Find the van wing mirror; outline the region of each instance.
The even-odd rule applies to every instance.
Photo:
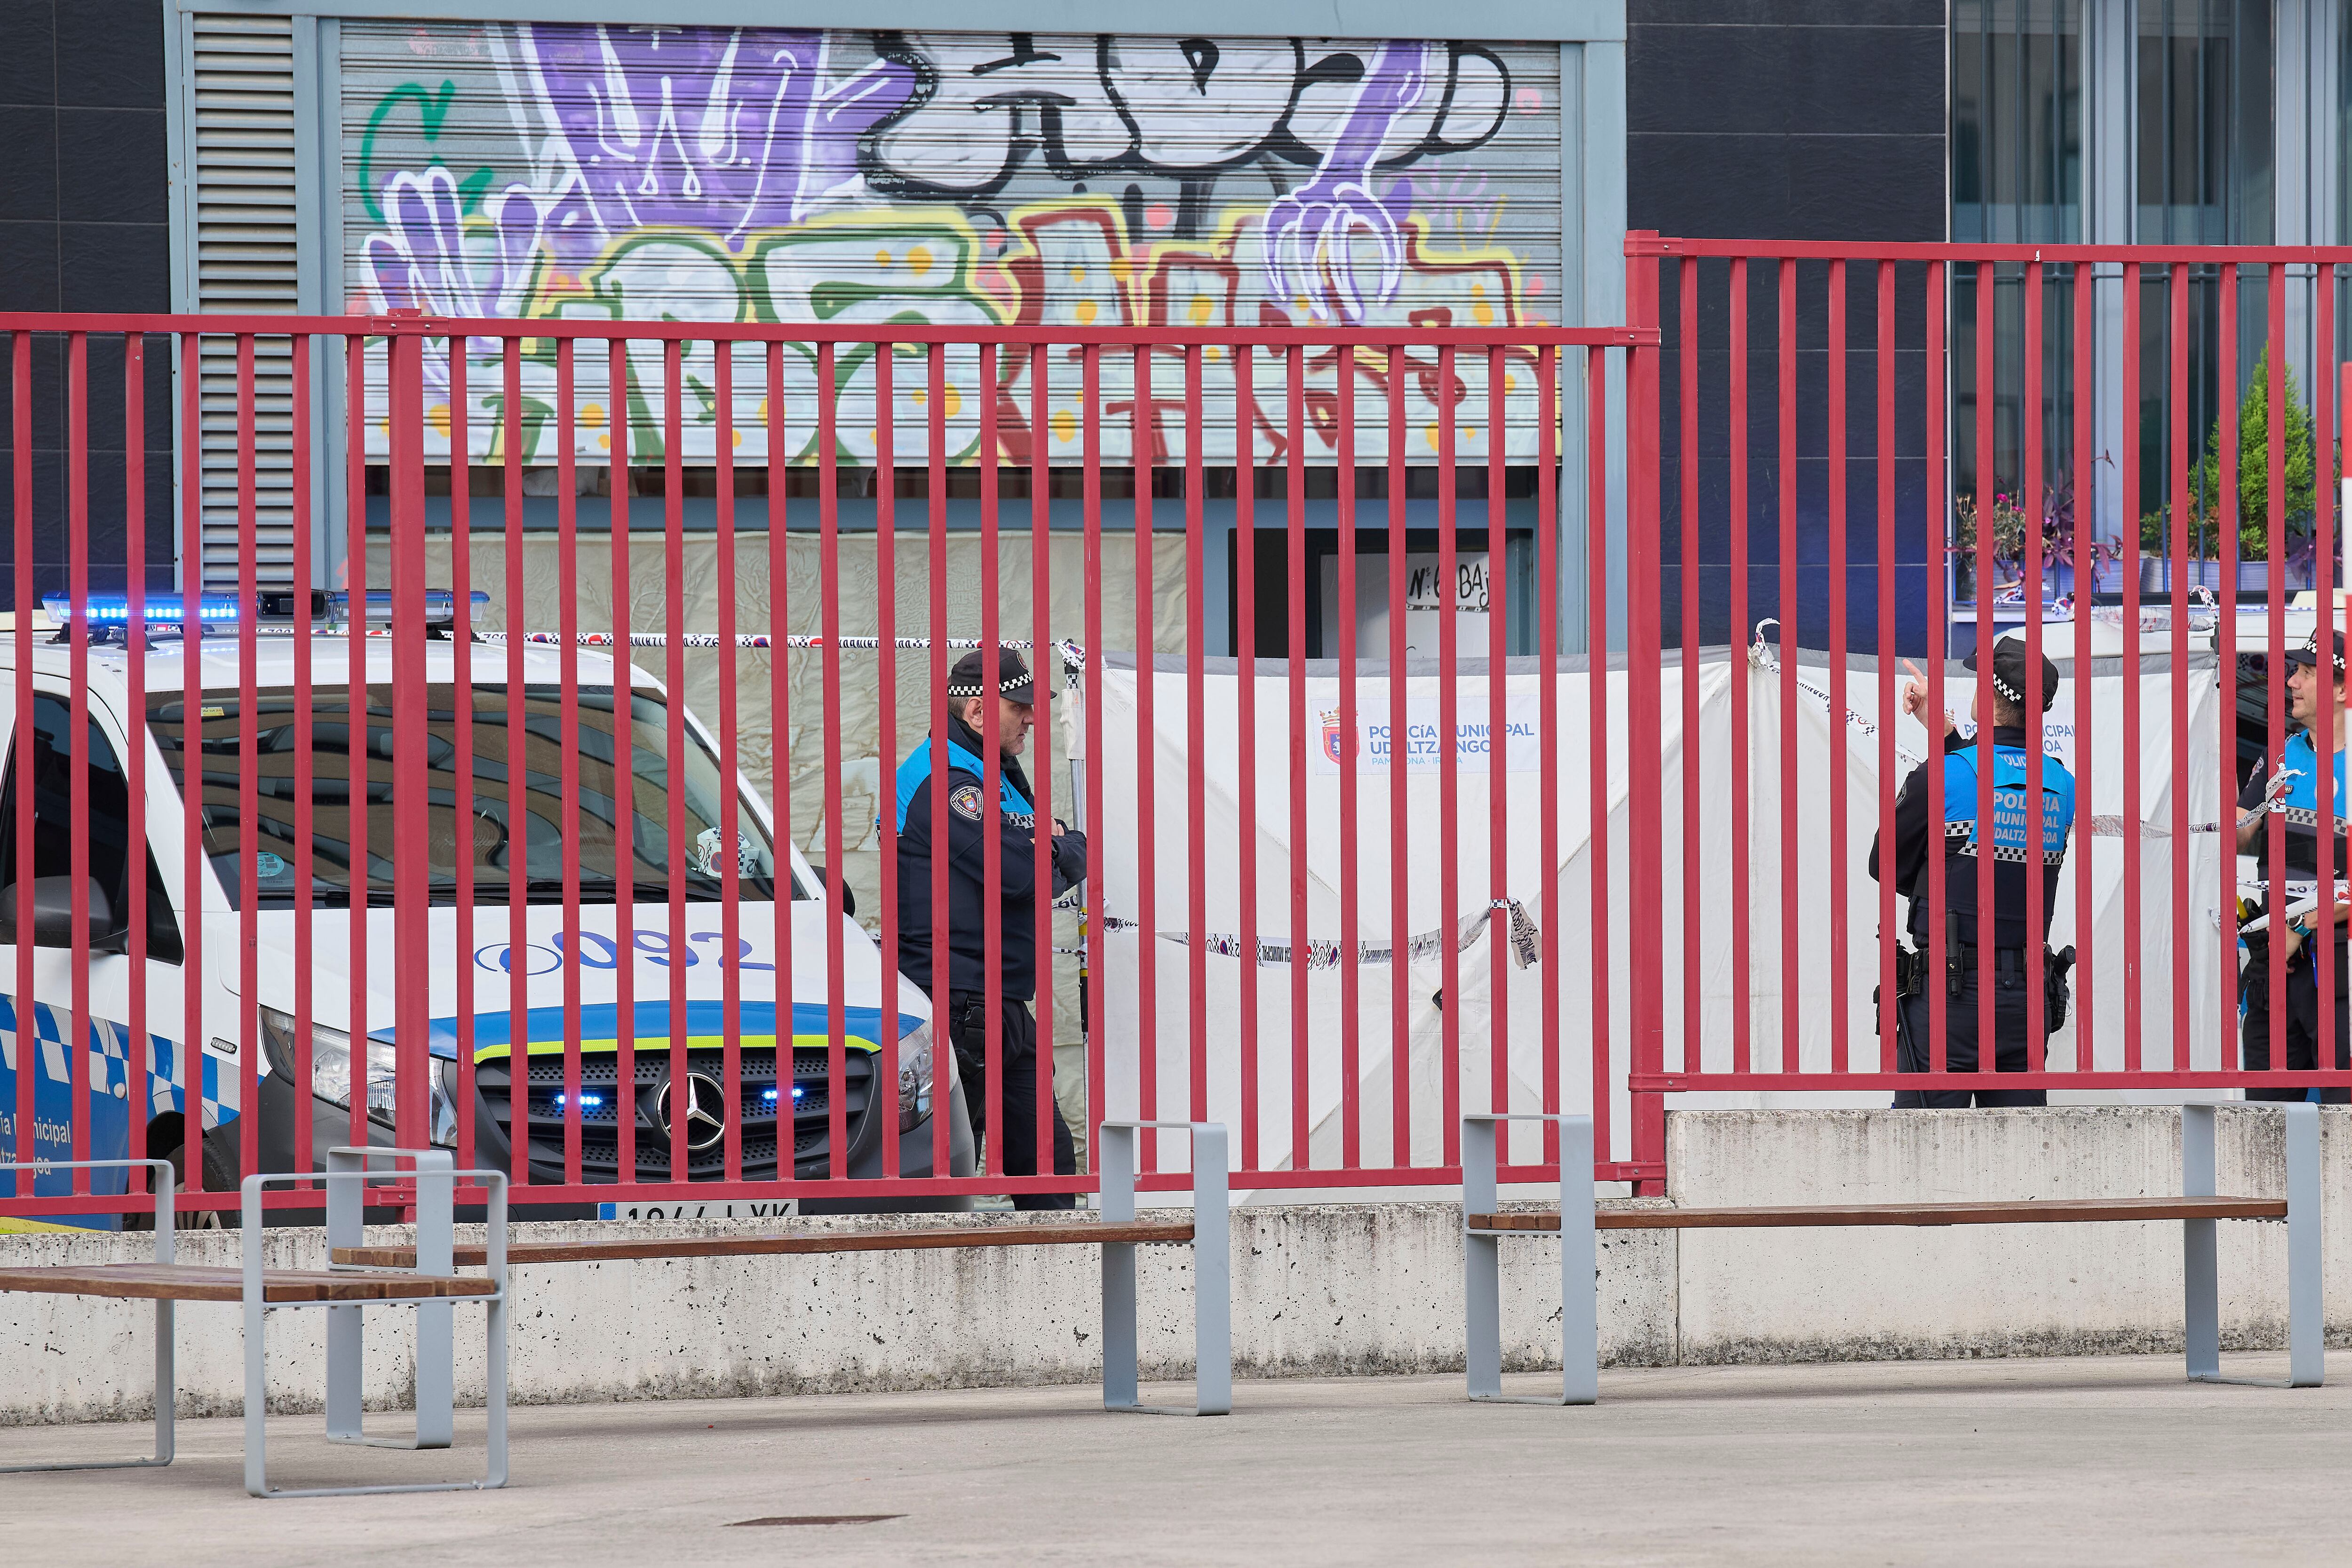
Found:
[[[37,877],[33,883],[33,946],[68,949],[86,945],[95,952],[119,951],[121,942],[110,901],[101,885],[93,879],[86,883],[87,926],[78,931],[72,918],[72,879],[68,876]],[[17,942],[18,888],[13,885],[0,890],[0,943]]]
[[[844,878],[835,878],[824,865],[811,862],[810,868],[823,894],[837,902],[843,913],[852,918],[857,913],[854,891]]]

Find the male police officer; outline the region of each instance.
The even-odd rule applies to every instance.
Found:
[[[1034,1019],[1028,1005],[1037,984],[1034,822],[1031,786],[1019,759],[1034,726],[1041,689],[1017,652],[1005,648],[997,656],[992,680],[982,651],[969,652],[953,666],[940,722],[898,769],[896,783],[898,922],[901,971],[939,1002],[944,991],[946,1031],[961,1071],[975,1131],[985,1131],[987,1037],[986,843],[992,835],[1000,845],[998,971],[1001,1036],[994,1045],[1001,1076],[1003,1127],[994,1131],[1007,1174],[1036,1174],[1037,1062]],[[949,973],[943,987],[934,967],[932,885],[934,745],[946,751]],[[1052,898],[1083,879],[1087,861],[1085,837],[1058,825],[1052,837]],[[983,734],[990,703],[997,704],[1000,781],[998,801],[984,799]],[[1052,1117],[1054,1173],[1075,1173],[1072,1136],[1057,1111]],[[1069,1208],[1076,1200],[1067,1194],[1016,1195],[1016,1208]]]
[[[2055,908],[2058,879],[2075,813],[2074,781],[2054,757],[2041,758],[2042,843],[2029,844],[2028,793],[2034,782],[2025,722],[2030,666],[2021,638],[1998,640],[1990,663],[1990,747],[1983,745],[1989,697],[1980,682],[1971,712],[1979,724],[1975,741],[1962,738],[1946,714],[1943,823],[1929,821],[1928,764],[1923,763],[1906,777],[1895,805],[1895,886],[1909,900],[1910,949],[1898,951],[1898,1071],[1930,1070],[1931,984],[1946,988],[1946,1068],[1958,1073],[1980,1071],[1978,945],[1989,933],[1993,939],[1995,1071],[2022,1071],[2028,1068],[2029,984],[2045,986],[2046,1026],[2053,1030],[2063,1022],[2073,951],[2049,955],[2044,932],[2027,931],[2027,876],[2039,865],[2045,913]],[[2045,1105],[2042,1090],[1899,1090],[1896,1109]],[[1930,952],[1929,855],[1945,855],[1945,948]],[[1990,933],[1978,903],[1979,858],[1987,851],[1994,857],[1994,904]],[[1906,712],[1922,715],[1927,691],[1915,668],[1903,698]],[[2045,712],[2054,699],[2059,673],[2047,658],[2041,659],[2041,705]],[[1874,841],[1869,864],[1873,878],[1882,878],[1881,846]],[[1979,795],[1991,846],[1980,843]]]
[[[2258,774],[2241,794],[2236,834],[2240,853],[2262,853],[2267,839],[2263,818],[2273,809],[2284,818],[2284,864],[2267,868],[2268,877],[2304,880],[2317,876],[2318,786],[2322,777],[2329,778],[2335,826],[2331,871],[2341,878],[2346,867],[2347,756],[2344,749],[2352,715],[2347,710],[2344,633],[2332,633],[2332,680],[2321,677],[2316,629],[2304,646],[2286,653],[2290,717],[2304,727],[2284,742],[2277,796]],[[2323,910],[2333,900],[2323,895],[2323,909],[2294,920],[2284,934],[2264,929],[2247,935],[2251,960],[2242,976],[2245,1005],[2242,1027],[2244,1065],[2256,1071],[2271,1066],[2270,963],[2278,952],[2284,952],[2285,1067],[2292,1071],[2316,1068],[2320,1010],[2315,933],[2328,932],[2335,944],[2333,1019],[2336,1067],[2352,1068],[2352,1029],[2347,1029],[2347,956],[2344,905],[2336,905],[2333,920]],[[2251,1100],[2347,1102],[2352,1091],[2339,1087],[2313,1091],[2292,1087],[2248,1089]],[[2330,768],[2321,768],[2314,735],[2324,720],[2332,723],[2334,753]]]

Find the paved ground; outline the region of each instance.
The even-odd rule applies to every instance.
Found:
[[[1638,1370],[1605,1374],[1599,1408],[1470,1407],[1455,1378],[1244,1383],[1234,1417],[1197,1421],[1106,1416],[1087,1387],[523,1409],[515,1415],[515,1486],[504,1492],[257,1503],[242,1495],[237,1422],[183,1423],[179,1462],[166,1471],[0,1476],[0,1561],[23,1564],[400,1563],[596,1565],[800,1561],[1217,1563],[2342,1563],[2341,1467],[2352,1442],[2352,1354],[2330,1358],[2330,1389],[2294,1392],[2184,1384],[2175,1358]],[[312,1416],[272,1422],[282,1485],[458,1474],[480,1458],[478,1414],[448,1456],[328,1448]],[[132,1452],[142,1427],[0,1429],[0,1465]],[[763,1517],[879,1515],[879,1522],[737,1526]],[[2282,1358],[2246,1357],[2232,1370],[2276,1375]]]

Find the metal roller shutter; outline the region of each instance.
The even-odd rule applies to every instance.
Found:
[[[295,96],[291,22],[281,16],[203,15],[193,18],[196,309],[208,313],[279,313],[298,310],[295,159]],[[233,340],[207,338],[201,361],[203,579],[207,587],[235,587],[240,568],[236,501],[237,388]],[[261,582],[287,582],[291,565],[290,366],[286,344],[263,341],[257,347],[257,567]]]
[[[837,32],[732,27],[349,21],[341,30],[343,286],[353,308],[533,316],[971,323],[1254,325],[1314,321],[1499,326],[1559,319],[1561,142],[1558,46],[1361,40]],[[1442,414],[1433,353],[1399,366],[1366,349],[1357,363],[1363,461],[1381,461],[1388,375],[1408,387],[1411,461],[1433,462]],[[1077,366],[1056,356],[1044,429],[1031,431],[1027,363],[1008,354],[998,395],[1006,458],[1021,461],[1034,439],[1073,463],[1081,453]],[[592,465],[610,455],[610,371],[600,352],[577,362],[576,454]],[[1179,460],[1184,442],[1181,363],[1164,355],[1143,402],[1154,461]],[[787,353],[778,454],[806,461],[815,437],[814,355]],[[871,460],[873,370],[857,353],[839,364],[843,457]],[[657,461],[662,364],[650,344],[629,367],[634,460]],[[1213,349],[1204,373],[1207,457],[1231,461],[1237,400],[1234,369]],[[1486,368],[1465,353],[1453,416],[1463,464],[1486,461]],[[1257,456],[1276,457],[1290,420],[1281,368],[1267,355],[1252,368]],[[950,354],[950,454],[968,458],[977,439],[979,360],[969,348]],[[764,369],[745,354],[736,373],[739,460],[768,460]],[[1339,364],[1328,354],[1307,366],[1307,459],[1331,463]],[[686,461],[712,460],[711,349],[688,355]],[[1135,372],[1123,353],[1103,364],[1108,460],[1127,462]],[[928,416],[920,360],[907,360],[895,376],[899,459],[920,460]],[[551,348],[527,361],[530,460],[551,461],[543,417],[554,400]],[[1511,374],[1510,456],[1535,451],[1533,359]],[[476,456],[488,456],[499,379],[488,359],[471,374]],[[446,408],[436,402],[427,443],[446,442]],[[382,452],[381,412],[370,413],[370,446]]]

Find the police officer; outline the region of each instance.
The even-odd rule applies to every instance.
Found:
[[[2044,932],[2027,931],[2027,877],[2040,868],[2045,912],[2055,908],[2058,880],[2075,814],[2074,780],[2053,757],[2041,759],[2042,843],[2030,846],[2027,793],[2033,785],[2026,723],[2030,666],[2023,640],[2009,637],[1993,646],[1989,683],[1979,681],[1970,715],[1979,721],[1976,740],[1962,738],[1946,714],[1943,823],[1929,821],[1928,763],[1911,771],[1896,800],[1893,875],[1896,889],[1909,900],[1909,948],[1898,950],[1898,1071],[1927,1072],[1930,1067],[1931,984],[1945,988],[1946,1068],[1957,1072],[1980,1071],[1979,945],[1989,933],[1993,942],[1995,1071],[2022,1071],[2028,1068],[2029,985],[2044,986],[2046,1027],[2063,1025],[2068,995],[2065,975],[2074,952],[2049,954]],[[2044,1105],[2042,1090],[1899,1090],[1896,1109]],[[1945,856],[1945,949],[1930,952],[1929,855]],[[1987,851],[1994,857],[1994,906],[1989,930],[1979,903],[1979,864]],[[1906,712],[1922,715],[1927,694],[1918,672],[1906,662],[1912,677],[1903,696]],[[2059,676],[2046,657],[2041,662],[2041,706],[2045,712],[2054,699]],[[1990,847],[1979,842],[1979,799],[1984,792]],[[1869,864],[1872,877],[1883,879],[1882,846],[1874,840]]]
[[[2267,876],[2305,881],[2317,875],[2318,788],[2323,778],[2329,779],[2336,830],[2330,860],[2335,876],[2342,877],[2346,864],[2347,757],[2344,748],[2352,711],[2347,711],[2344,633],[2332,633],[2332,679],[2321,676],[2316,629],[2302,647],[2288,651],[2286,685],[2292,720],[2302,727],[2284,743],[2275,800],[2271,784],[2257,773],[2240,795],[2237,836],[2240,853],[2262,853],[2268,840],[2263,819],[2273,809],[2285,819],[2284,867],[2270,866]],[[2328,912],[2319,909],[2291,921],[2284,934],[2264,929],[2247,934],[2250,960],[2242,977],[2245,1006],[2241,1026],[2245,1067],[2266,1071],[2271,1066],[2270,963],[2284,952],[2285,1068],[2308,1071],[2316,1067],[2320,1011],[2315,942],[2335,942],[2334,1052],[2337,1068],[2352,1068],[2352,1030],[2347,1030],[2347,957],[2344,906]],[[2246,1089],[2248,1100],[2347,1103],[2352,1089],[2263,1087]],[[2331,767],[2321,768],[2313,733],[2323,717],[2322,703],[2328,705],[2335,746]]]
[[[1029,1006],[1037,984],[1036,900],[1042,890],[1049,900],[1083,879],[1087,861],[1085,837],[1056,823],[1052,840],[1052,888],[1041,889],[1035,880],[1033,792],[1020,760],[1034,724],[1042,693],[1018,652],[1003,648],[992,662],[975,649],[953,666],[938,723],[898,768],[896,780],[898,925],[901,971],[938,1002],[942,991],[933,954],[932,858],[934,746],[946,751],[949,956],[945,1016],[975,1131],[984,1131],[987,988],[985,851],[992,835],[999,844],[997,978],[1002,1033],[994,1044],[1001,1075],[1003,1127],[996,1131],[1007,1174],[1036,1174],[1037,1057],[1035,1024]],[[998,712],[1000,790],[995,803],[985,800],[984,733],[990,703]],[[1075,1173],[1071,1132],[1056,1110],[1051,1120],[1054,1173]],[[1071,1194],[1016,1194],[1015,1208],[1070,1208]]]

